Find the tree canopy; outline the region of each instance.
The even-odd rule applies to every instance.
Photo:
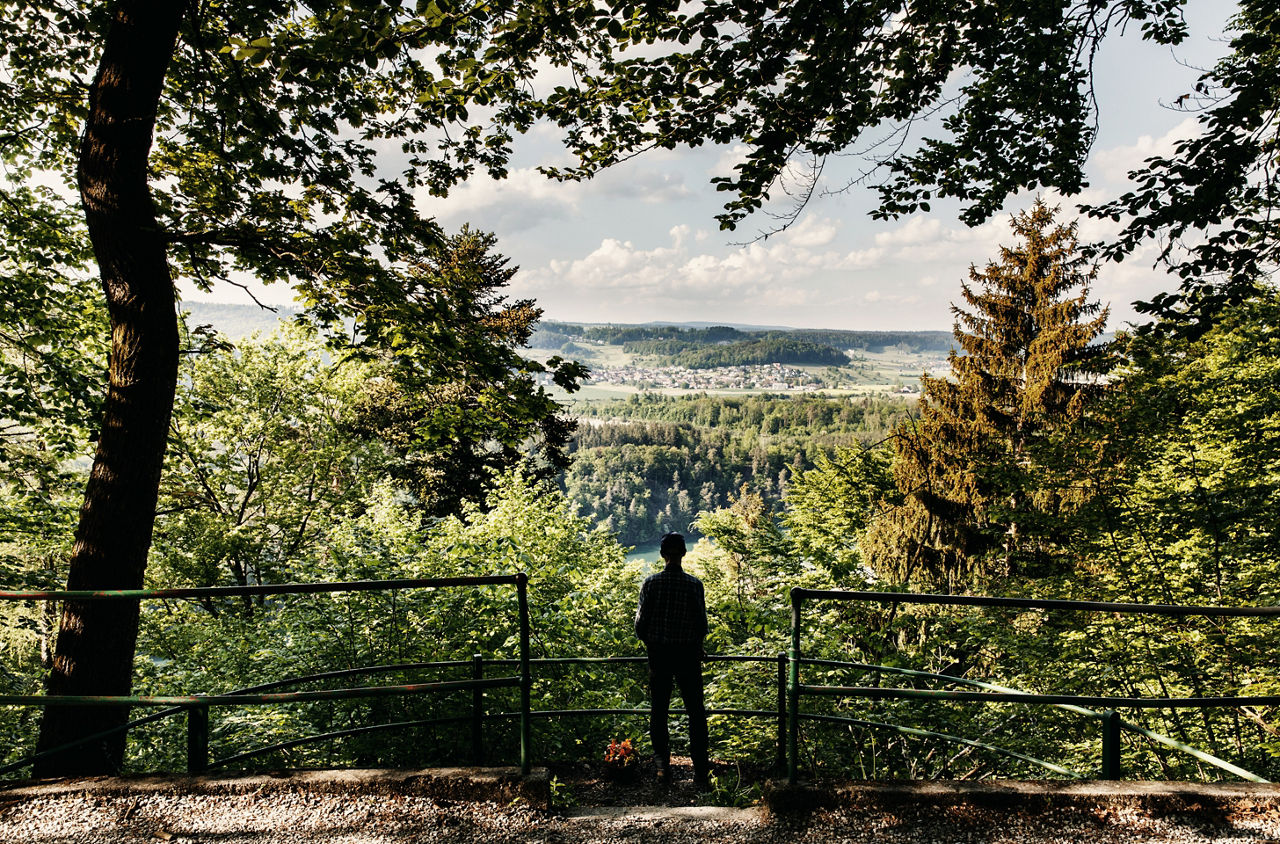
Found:
[[[1130,175],[1134,189],[1107,203],[1086,208],[1091,215],[1126,222],[1118,239],[1101,247],[1101,255],[1119,260],[1145,243],[1156,241],[1160,248],[1158,261],[1181,277],[1180,289],[1159,294],[1141,308],[1171,327],[1189,328],[1193,333],[1206,331],[1220,311],[1255,294],[1259,282],[1280,267],[1280,178],[1276,167],[1280,141],[1280,10],[1268,0],[1242,0],[1232,26],[1231,51],[1199,80],[1194,89],[1179,99],[1180,107],[1199,112],[1200,134],[1178,143],[1172,155],[1152,157]]]
[[[911,4],[895,0],[801,3],[790,0],[716,0],[690,7],[677,3],[621,0],[599,15],[619,48],[577,86],[559,88],[548,98],[549,114],[569,129],[569,145],[582,157],[579,167],[553,171],[565,177],[583,177],[649,147],[743,143],[749,150],[733,174],[716,178],[719,188],[733,194],[719,220],[730,229],[782,188],[796,159],[810,162],[796,187],[803,202],[827,158],[850,149],[866,155],[869,171],[885,168],[877,217],[929,210],[933,198],[952,197],[967,203],[961,218],[973,225],[999,211],[1008,195],[1023,188],[1051,187],[1073,195],[1083,186],[1082,168],[1094,136],[1091,85],[1092,58],[1103,38],[1112,30],[1137,21],[1144,38],[1171,45],[1186,37],[1180,0],[1129,0],[1068,3],[1057,0],[988,4]],[[911,137],[923,117],[942,118],[919,142]]]
[[[358,306],[354,324],[355,341],[345,345],[345,354],[377,360],[377,376],[366,385],[354,426],[368,437],[390,443],[399,458],[394,474],[415,492],[424,511],[437,516],[457,512],[463,501],[482,502],[486,486],[496,473],[520,465],[538,477],[558,473],[568,465],[566,446],[575,426],[538,378],[572,393],[588,370],[554,355],[544,364],[520,355],[542,313],[531,300],[508,301],[502,290],[518,270],[494,250],[496,237],[464,227],[407,272],[400,286]]]
[[[400,285],[406,262],[422,261],[439,242],[438,229],[414,208],[413,192],[421,186],[440,193],[480,165],[501,176],[513,130],[527,127],[532,117],[526,83],[542,60],[561,65],[593,50],[573,8],[512,4],[471,8],[355,2],[238,4],[126,0],[89,6],[76,2],[4,2],[0,8],[5,73],[0,94],[4,161],[18,186],[42,173],[78,191],[112,324],[108,390],[67,581],[73,589],[139,587],[146,567],[178,370],[179,338],[173,304],[175,275],[201,286],[239,282],[241,275],[294,285],[318,318],[337,326],[350,307]],[[129,688],[138,607],[66,603],[49,689],[65,693],[126,693]],[[42,748],[119,723],[124,711],[51,709],[46,714]],[[42,773],[98,772],[118,767],[121,743],[113,740],[102,752],[50,757]],[[466,119],[474,106],[498,109],[491,129],[468,127],[439,155],[432,132]],[[28,249],[30,237],[18,230],[15,249]]]

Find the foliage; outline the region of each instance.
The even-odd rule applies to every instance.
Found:
[[[636,654],[629,623],[640,571],[560,494],[520,474],[483,481],[485,468],[520,463],[531,432],[551,458],[565,435],[533,377],[547,375],[514,353],[538,314],[496,294],[510,273],[482,234],[443,239],[413,207],[416,190],[441,194],[478,167],[503,176],[513,135],[544,113],[566,125],[585,174],[649,145],[746,142],[723,223],[731,227],[780,187],[793,153],[820,158],[856,145],[867,128],[891,122],[878,215],[927,210],[935,195],[959,198],[971,223],[989,216],[1011,190],[1043,183],[1074,191],[1091,138],[1087,73],[1093,49],[1111,27],[1141,20],[1145,36],[1171,44],[1183,35],[1177,0],[914,8],[872,3],[839,8],[772,2],[677,4],[351,4],[0,3],[2,197],[0,356],[3,578],[43,586],[61,567],[93,433],[134,432],[122,414],[98,419],[107,315],[92,293],[86,231],[60,197],[80,173],[110,300],[116,364],[144,361],[146,379],[121,378],[160,433],[146,449],[105,449],[103,466],[159,465],[173,385],[179,351],[171,322],[135,332],[134,312],[172,317],[172,274],[206,287],[243,278],[297,284],[318,324],[358,327],[384,380],[357,361],[322,366],[303,338],[192,348],[155,548],[153,582],[190,583],[531,571],[539,656]],[[1187,287],[1151,304],[1173,322],[1201,320],[1184,336],[1133,338],[1109,412],[1115,428],[1088,432],[1109,462],[1092,466],[1089,507],[1060,506],[1083,471],[1058,437],[1018,441],[1009,422],[1052,423],[1078,384],[1051,378],[1016,411],[972,344],[952,367],[984,388],[966,398],[1002,447],[971,449],[967,416],[936,425],[969,452],[960,480],[979,544],[1022,566],[1015,537],[1088,536],[1089,564],[1019,588],[1134,599],[1274,602],[1276,301],[1256,283],[1275,266],[1275,10],[1260,0],[1244,0],[1232,53],[1205,78],[1207,132],[1139,173],[1139,188],[1099,212],[1135,218],[1108,254],[1117,258],[1153,238],[1209,233],[1179,266]],[[702,397],[684,404],[640,400],[627,407],[651,421],[743,430],[730,433],[665,426],[598,434],[604,449],[632,435],[668,452],[636,457],[636,476],[692,490],[676,461],[690,452],[728,478],[739,493],[724,510],[723,485],[679,508],[713,539],[688,555],[708,584],[715,648],[770,657],[783,647],[788,585],[847,585],[856,558],[847,543],[820,560],[819,487],[852,451],[825,456],[893,423],[888,405],[808,401],[775,405]],[[1191,694],[1225,690],[1274,691],[1275,634],[1257,622],[1120,625],[1114,619],[837,608],[819,610],[807,621],[812,654],[991,679],[1034,690]],[[147,605],[134,669],[140,691],[222,691],[278,677],[368,664],[513,654],[514,602],[508,590]],[[461,697],[224,711],[213,736],[219,751],[356,724],[464,715],[469,701]],[[1009,708],[867,704],[866,719],[968,735],[1015,734],[1018,748],[1037,753],[1060,739],[1069,758],[1086,759],[1094,724]],[[145,489],[106,487],[88,503],[122,505],[122,519],[81,533],[88,552],[74,582],[117,587],[142,578],[154,509]],[[854,763],[872,775],[989,775],[994,762],[859,725]],[[1269,711],[1140,716],[1187,741],[1225,749],[1265,768],[1276,749]],[[387,437],[400,453],[454,460],[467,491],[407,493],[390,475],[384,445],[352,422],[354,390],[395,386],[363,410],[393,411]],[[638,707],[645,697],[639,671],[596,666],[551,668],[535,692],[551,707]],[[425,728],[395,741],[352,739],[333,755],[352,764],[417,764],[457,754]],[[708,699],[769,709],[772,690],[754,665],[717,670]],[[26,633],[4,641],[3,688],[37,689],[40,659]],[[616,722],[548,726],[547,755],[570,755],[621,731]],[[176,767],[177,721],[138,736],[133,765]],[[990,340],[981,321],[1009,304],[990,291],[967,290],[966,343]],[[760,754],[772,735],[715,722],[726,755]],[[581,85],[536,102],[531,83],[547,65],[569,69]],[[151,66],[156,78],[84,76],[108,56]],[[918,115],[942,113],[941,132],[914,147],[898,143]],[[799,473],[791,534],[780,529],[772,500]],[[282,752],[264,765],[318,765],[329,748]],[[124,625],[97,624],[82,639],[133,646]],[[813,767],[834,766],[847,751],[810,740]],[[152,248],[136,266],[113,251],[136,236]],[[936,406],[958,410],[960,389],[933,379]],[[864,514],[861,497],[832,510],[855,532]],[[1145,772],[1196,774],[1187,764],[1156,755]],[[30,737],[31,716],[6,713],[0,729]],[[425,523],[417,505],[431,500],[455,515]],[[130,160],[137,183],[94,167]],[[114,146],[97,143],[104,125],[131,133]],[[145,537],[117,555],[103,535]],[[746,339],[721,326],[703,332],[708,342]],[[135,97],[134,109],[118,113],[106,92]],[[490,711],[513,709],[511,692],[493,692]],[[678,329],[653,329],[636,339],[682,339]],[[511,744],[500,726],[488,736],[494,754]],[[397,667],[385,680],[423,678],[421,669]],[[563,387],[582,373],[555,363]],[[1061,353],[1033,376],[1058,375]],[[1084,295],[1057,306],[1084,315]],[[974,279],[1006,281],[998,264]],[[458,503],[490,485],[487,502]],[[488,409],[499,430],[476,427]]]
[[[897,399],[746,396],[742,397],[645,395],[622,401],[574,406],[589,423],[581,426],[574,440],[573,461],[563,479],[564,490],[579,509],[627,544],[644,544],[669,531],[687,532],[700,512],[718,509],[744,484],[773,503],[779,502],[793,478],[829,451],[885,436],[895,420],[906,413],[906,404]]]
[[[1090,426],[1074,429],[1097,459],[1074,470],[1073,478],[1091,493],[1084,507],[1059,512],[1059,529],[1071,534],[1072,567],[1048,577],[1005,585],[1019,594],[1048,597],[1196,605],[1264,605],[1275,604],[1272,502],[1277,499],[1277,326],[1280,314],[1273,291],[1230,309],[1201,337],[1144,333],[1123,339],[1111,389],[1089,414]],[[1269,657],[1280,634],[1270,620],[1142,617],[1092,613],[945,610],[906,607],[819,615],[805,625],[806,647],[819,651],[844,643],[846,659],[991,682],[1026,691],[1135,697],[1271,694],[1277,687]],[[844,715],[970,737],[987,736],[990,743],[1060,763],[1087,775],[1098,766],[1095,721],[1042,707],[995,707],[831,700]],[[1227,759],[1266,777],[1274,776],[1275,726],[1268,708],[1125,711],[1125,720]],[[857,762],[871,776],[983,776],[994,769],[1010,776],[1021,764],[971,748],[962,749],[871,727],[853,730],[862,743]],[[1156,744],[1126,743],[1124,765],[1132,777],[1216,779],[1224,774]],[[882,675],[865,678],[877,682],[921,682]],[[833,682],[850,684],[849,672],[833,673]],[[817,745],[812,763],[830,765]]]
[[[529,299],[509,302],[501,292],[517,271],[493,251],[496,237],[464,228],[435,248],[406,274],[403,285],[356,304],[354,354],[379,360],[379,378],[368,381],[354,426],[368,437],[386,440],[399,456],[392,473],[411,488],[426,513],[441,515],[457,511],[463,500],[482,501],[485,484],[493,473],[522,464],[543,477],[554,474],[567,464],[566,446],[575,425],[536,379],[543,377],[568,392],[574,391],[587,371],[578,364],[553,357],[545,365],[519,355],[541,313]]]
[[[62,581],[76,514],[85,479],[85,462],[91,457],[106,370],[105,315],[96,286],[88,271],[89,251],[83,227],[53,189],[19,186],[0,188],[6,211],[0,224],[0,297],[7,304],[0,316],[0,529],[0,577],[12,587],[47,588]]]
[[[843,353],[829,347],[799,339],[783,337],[769,337],[757,340],[721,345],[682,352],[667,348],[664,344],[679,343],[679,341],[653,341],[625,345],[624,350],[640,354],[667,354],[672,365],[696,369],[732,366],[763,365],[773,363],[822,366],[839,366],[849,361]]]
[[[0,143],[5,168],[0,193],[0,299],[5,303],[0,312],[0,583],[7,589],[51,589],[65,580],[74,526],[97,433],[102,390],[106,376],[106,315],[89,268],[90,255],[84,227],[57,189],[21,183],[27,173],[8,154],[25,139],[13,137]],[[40,674],[49,664],[57,621],[57,605],[0,603],[0,689],[9,694],[34,694],[40,692]],[[5,707],[0,713],[0,732],[12,738],[3,751],[10,762],[30,751],[39,710]]]
[[[866,529],[885,501],[891,497],[892,479],[889,469],[889,456],[883,447],[866,448],[855,446],[838,448],[834,455],[819,454],[812,468],[795,476],[785,492],[783,521],[796,550],[803,558],[828,571],[837,582],[863,570],[864,560],[859,547]]]
[[[824,445],[832,443],[831,435],[864,435],[873,441],[889,431],[906,410],[905,402],[895,397],[865,396],[834,398],[819,395],[779,397],[767,394],[736,396],[714,395],[673,396],[651,393],[605,403],[579,403],[572,408],[581,418],[661,421],[720,429],[754,431],[762,435],[792,437],[798,442],[818,440]]]
[[[1272,568],[1277,528],[1270,514],[1280,492],[1280,414],[1276,388],[1280,383],[1280,296],[1273,288],[1224,312],[1219,323],[1198,339],[1131,336],[1126,339],[1118,389],[1110,402],[1105,464],[1111,471],[1095,476],[1104,498],[1096,515],[1100,520],[1099,550],[1147,600],[1179,602],[1201,600],[1267,604],[1277,601]]]
[[[732,774],[727,771],[712,775],[710,779],[711,788],[709,799],[712,805],[734,808],[744,808],[759,804],[763,793],[762,784],[744,778],[741,763],[737,763]]]
[[[325,361],[323,344],[301,326],[284,327],[271,336],[247,338],[233,348],[219,346],[189,357],[175,412],[148,577],[152,583],[168,586],[202,586],[294,581],[314,573],[312,561],[344,521],[359,514],[366,498],[388,473],[392,456],[377,442],[353,435],[357,402],[372,374],[370,367],[351,360],[338,365]]]
[[[1280,235],[1276,215],[1280,207],[1280,188],[1275,165],[1280,142],[1280,11],[1268,0],[1242,0],[1230,25],[1234,33],[1228,55],[1198,80],[1193,91],[1178,98],[1178,106],[1199,113],[1200,134],[1178,143],[1172,155],[1152,157],[1129,175],[1136,188],[1109,202],[1085,208],[1090,215],[1126,223],[1118,239],[1100,246],[1100,255],[1120,260],[1154,239],[1160,247],[1159,260],[1182,279],[1180,291],[1160,294],[1138,308],[1161,319],[1161,328],[1203,333],[1223,309],[1256,293],[1257,283],[1273,273],[1280,262]]]
[[[1277,603],[1274,503],[1280,496],[1280,298],[1272,288],[1222,312],[1200,336],[1140,334],[1122,338],[1115,387],[1102,411],[1099,467],[1089,478],[1097,498],[1077,519],[1082,522],[1081,573],[1058,588],[1093,599],[1196,605],[1265,606]],[[1063,681],[1085,688],[1095,684],[1127,694],[1198,695],[1271,694],[1279,687],[1270,658],[1280,635],[1271,619],[1150,619],[1125,623],[1099,616],[1081,620],[1076,631],[1061,640]],[[1233,710],[1134,713],[1133,719],[1257,771],[1270,771],[1277,749],[1272,711],[1256,706]],[[1186,761],[1176,757],[1160,757],[1151,775],[1186,775]],[[1108,661],[1097,656],[1102,642],[1115,655]]]
[[[551,808],[558,810],[569,809],[577,806],[577,798],[574,793],[572,784],[560,780],[558,776],[552,775],[549,784],[549,803]]]
[[[335,682],[360,685],[462,678],[458,668],[431,671],[411,666],[418,661],[468,661],[473,654],[510,660],[518,656],[518,615],[513,586],[282,597],[261,603],[253,614],[211,611],[200,603],[158,602],[144,614],[136,668],[142,693],[226,691],[260,682],[371,665],[406,667]],[[639,572],[626,564],[617,543],[573,514],[555,489],[517,474],[496,480],[488,501],[423,529],[407,498],[382,485],[367,492],[356,515],[332,526],[312,554],[291,561],[301,580],[329,580],[529,573],[534,657],[609,656],[637,651],[631,628]],[[469,713],[470,692],[244,710],[220,709],[214,719],[215,758],[270,743],[354,725],[456,716]],[[253,765],[377,764],[390,765],[440,763],[466,754],[459,729],[446,728],[432,741],[421,731],[403,731],[305,747]],[[641,672],[607,664],[598,666],[540,667],[534,693],[540,708],[639,707],[645,698]],[[616,724],[567,722],[539,732],[539,750],[560,759],[597,746]],[[182,741],[161,731],[144,732],[135,739],[132,764],[141,769],[174,769]],[[486,751],[493,759],[512,760],[518,743],[506,721],[486,728]],[[495,689],[485,694],[489,713],[518,709],[515,690]],[[510,676],[509,667],[497,667],[489,676]]]
[[[709,539],[696,544],[685,559],[685,568],[700,577],[704,583],[710,629],[705,645],[710,654],[731,654],[767,658],[758,662],[711,662],[708,667],[711,679],[706,684],[707,707],[776,710],[776,656],[786,651],[790,611],[789,589],[793,587],[832,588],[833,584],[826,572],[805,565],[779,526],[776,511],[759,496],[743,488],[725,508],[701,514],[694,527]],[[767,719],[734,720],[712,717],[709,723],[712,744],[719,759],[772,760],[776,749],[776,725]]]
[[[961,218],[977,224],[999,209],[1006,196],[1022,188],[1053,187],[1070,194],[1082,188],[1082,167],[1093,137],[1089,76],[1094,50],[1112,27],[1139,20],[1144,38],[1175,44],[1186,34],[1179,0],[1020,4],[1006,7],[944,3],[911,8],[894,1],[831,6],[768,0],[705,3],[692,10],[676,3],[627,2],[614,7],[607,27],[622,51],[635,46],[630,58],[609,56],[576,87],[558,89],[549,100],[549,114],[567,128],[569,146],[580,155],[581,166],[556,173],[581,178],[645,148],[743,143],[748,151],[732,176],[716,178],[720,189],[734,193],[719,220],[730,229],[785,185],[793,159],[811,159],[811,176],[797,178],[801,204],[813,192],[825,158],[850,148],[870,158],[869,170],[887,166],[891,176],[879,185],[879,216],[929,210],[931,199],[952,196],[968,204]],[[940,117],[939,126],[916,145],[906,143],[917,117]]]
[[[949,354],[954,380],[924,376],[918,423],[900,428],[895,439],[894,475],[905,502],[886,517],[877,535],[871,565],[897,581],[942,584],[951,589],[985,583],[999,588],[1013,580],[1050,573],[1057,559],[1059,514],[1078,504],[1069,466],[1061,465],[1063,435],[1082,416],[1095,387],[1088,382],[1087,362],[1097,354],[1089,345],[1102,330],[1107,315],[1087,300],[1092,273],[1083,272],[1074,226],[1054,225],[1054,212],[1038,201],[1030,211],[1017,215],[1011,223],[1020,245],[1002,248],[1000,262],[970,271],[971,282],[961,288],[970,311],[955,307],[956,338],[964,354]]]
[[[104,400],[102,431],[71,558],[69,584],[97,588],[136,588],[144,577],[178,367],[177,327],[172,308],[175,275],[205,287],[251,275],[260,281],[292,283],[321,321],[338,326],[348,305],[397,286],[404,263],[421,260],[439,233],[415,208],[415,190],[443,193],[478,166],[502,177],[513,131],[527,130],[534,116],[528,82],[545,64],[577,65],[601,43],[589,6],[508,4],[472,10],[434,3],[418,6],[337,2],[318,8],[302,3],[243,4],[133,1],[99,4],[17,1],[0,3],[4,160],[20,177],[51,176],[56,183],[78,184],[110,314],[112,387]],[[137,624],[135,607],[66,606],[49,689],[65,693],[127,692]],[[41,743],[49,747],[115,723],[120,712],[47,710]],[[123,747],[114,739],[97,752],[58,757],[40,765],[43,774],[103,773],[118,765]],[[466,126],[439,150],[431,134],[467,120],[469,106],[495,110],[493,126]],[[97,66],[90,83],[80,76]]]

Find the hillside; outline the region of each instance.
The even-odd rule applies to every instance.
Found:
[[[923,331],[855,331],[692,324],[596,325],[543,321],[529,342],[535,356],[570,356],[592,367],[592,383],[578,397],[585,399],[610,399],[642,389],[669,392],[775,392],[824,390],[850,393],[915,391],[921,372],[944,373],[953,339],[951,332]]]

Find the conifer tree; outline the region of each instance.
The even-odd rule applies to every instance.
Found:
[[[1018,245],[1001,248],[1000,260],[980,271],[974,266],[961,292],[968,309],[952,305],[958,349],[948,355],[953,378],[923,376],[919,416],[897,430],[894,475],[903,502],[883,519],[870,539],[872,562],[886,577],[953,589],[982,584],[990,586],[1051,572],[1066,529],[1060,515],[1079,503],[1064,465],[1072,451],[1069,433],[1082,418],[1089,396],[1099,389],[1088,368],[1098,349],[1089,345],[1103,330],[1107,312],[1087,298],[1096,270],[1086,269],[1077,251],[1076,226],[1055,224],[1055,210],[1038,201],[1011,221]]]

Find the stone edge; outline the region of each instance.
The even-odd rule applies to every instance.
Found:
[[[400,794],[461,801],[508,803],[520,801],[538,810],[548,811],[550,807],[550,776],[547,768],[536,768],[524,777],[516,767],[470,768],[461,767],[399,770],[378,769],[295,771],[242,775],[159,776],[155,775],[83,778],[66,780],[30,781],[0,785],[0,805],[77,793],[110,796],[156,793],[174,793],[212,795],[233,795],[297,791],[320,793]]]
[[[1238,809],[1262,806],[1280,810],[1280,784],[1098,781],[1069,782],[1053,781],[992,781],[858,782],[837,784],[771,781],[763,788],[763,803],[767,812],[782,814],[832,808],[889,809],[911,806],[927,809],[946,809],[960,805],[1000,811],[1038,812],[1059,809],[1082,810],[1136,808],[1155,816],[1191,813],[1230,813]]]

